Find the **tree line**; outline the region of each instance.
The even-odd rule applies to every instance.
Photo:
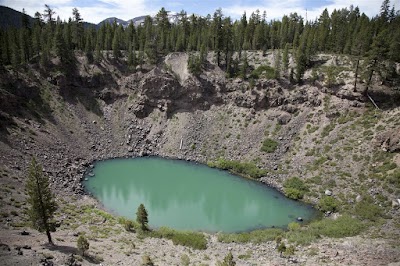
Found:
[[[170,24],[167,11],[162,7],[155,17],[147,16],[142,24],[136,27],[132,23],[125,28],[115,22],[102,24],[99,29],[83,26],[83,20],[77,8],[72,9],[72,17],[65,21],[61,21],[50,6],[46,5],[43,13],[36,12],[33,23],[29,23],[28,16],[24,13],[22,17],[22,27],[0,31],[0,60],[2,65],[20,66],[35,60],[45,67],[54,55],[60,58],[62,64],[69,65],[74,64],[74,51],[84,51],[90,62],[100,62],[105,55],[102,51],[112,51],[113,58],[119,60],[124,55],[129,65],[134,67],[146,61],[153,64],[170,52],[190,52],[189,65],[194,72],[198,72],[208,51],[214,51],[216,64],[222,67],[229,74],[238,73],[244,63],[243,52],[249,50],[282,50],[283,71],[288,72],[288,54],[291,53],[296,61],[295,78],[300,81],[305,70],[310,67],[312,56],[319,52],[345,54],[357,59],[367,59],[368,72],[378,74],[384,80],[389,80],[396,74],[394,62],[400,62],[400,11],[390,6],[390,0],[383,0],[379,14],[371,18],[361,12],[357,6],[335,10],[330,14],[326,8],[319,17],[313,21],[305,21],[303,17],[295,13],[283,16],[281,20],[267,20],[267,13],[256,11],[248,17],[246,13],[238,20],[233,20],[223,14],[221,9],[216,10],[212,16],[201,17],[194,15],[188,16],[184,10],[178,14],[179,20],[178,24]],[[232,55],[239,54],[239,59]]]

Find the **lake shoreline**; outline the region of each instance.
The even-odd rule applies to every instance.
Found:
[[[286,217],[287,223],[281,225],[280,222],[266,225],[254,225],[249,227],[245,229],[231,230],[227,231],[227,233],[235,233],[250,232],[255,230],[271,228],[286,228],[288,222],[300,222],[306,224],[316,219],[320,214],[312,205],[299,201],[297,201],[287,198],[282,192],[264,184],[255,179],[248,179],[236,174],[234,174],[228,171],[215,168],[211,168],[205,164],[193,161],[178,159],[165,158],[160,156],[147,156],[143,157],[136,157],[128,158],[124,157],[120,158],[112,158],[117,159],[116,163],[120,163],[124,162],[124,165],[127,164],[126,160],[140,159],[145,161],[141,161],[141,167],[143,167],[143,162],[147,162],[148,163],[154,160],[161,160],[153,162],[155,163],[168,164],[176,162],[180,164],[174,166],[176,167],[185,167],[189,168],[196,167],[200,171],[206,170],[205,175],[212,173],[224,176],[231,185],[243,184],[247,184],[252,186],[253,192],[247,192],[248,188],[244,188],[246,193],[249,195],[253,194],[257,191],[257,193],[263,193],[259,195],[271,195],[267,197],[274,197],[269,200],[265,199],[264,201],[259,203],[261,205],[257,208],[272,208],[271,203],[277,201],[277,202],[284,201],[289,203],[284,204],[285,208],[289,208],[289,206],[298,206],[294,209],[295,213],[293,214],[288,213],[289,220]],[[98,174],[93,176],[94,171],[97,169],[98,163],[103,163],[108,160],[98,160],[91,163],[85,173],[83,180],[82,185],[86,194],[87,195],[97,200],[102,209],[113,214],[121,215],[117,210],[103,204],[101,199],[97,196],[95,192],[87,186],[94,177],[95,179]],[[186,230],[200,232],[204,232],[213,234],[222,231],[219,229],[214,229],[212,230],[204,228],[203,229],[185,228],[186,229],[179,228],[166,224],[160,224],[155,227],[167,226],[179,230]],[[215,180],[213,179],[208,180],[208,176],[202,176],[202,182],[206,182],[206,184],[211,184],[211,187],[213,187],[212,182]],[[242,206],[243,203],[240,200],[238,203],[229,203],[236,208]],[[237,193],[230,191],[226,191],[225,194],[227,193],[236,195],[244,193],[242,189]],[[192,195],[184,201],[186,202],[192,202]],[[174,177],[170,177],[169,182],[173,183],[176,178]],[[189,182],[187,179],[179,181],[179,185],[182,185],[181,182]],[[191,187],[192,191],[194,189],[196,190],[192,185],[188,184],[187,183],[186,187]],[[237,178],[239,183],[233,182],[232,177]],[[183,193],[178,188],[174,193]],[[205,217],[209,216],[205,214],[199,216],[199,219],[202,219],[203,215]],[[208,198],[216,198],[211,195],[209,196],[202,196]],[[210,189],[200,189],[201,193]],[[117,204],[117,209],[121,208],[122,204]],[[113,188],[114,188],[113,193],[115,193],[116,186],[114,183]],[[163,198],[163,201],[167,199],[172,196],[165,195],[168,198]],[[107,181],[107,186],[111,186],[111,182]],[[304,210],[304,214],[299,214],[300,210]],[[132,216],[133,211],[129,211],[129,215],[128,216]],[[245,208],[243,211],[239,211],[239,213],[246,213]],[[276,220],[278,216],[271,214]],[[150,187],[154,185],[150,185],[149,190],[153,190],[155,189]],[[254,219],[247,218],[250,220],[259,220],[254,217]],[[195,187],[201,185],[200,183],[194,186]],[[233,188],[229,186],[229,190],[232,190]],[[228,202],[233,201],[225,199]],[[264,219],[261,220],[265,223]],[[131,170],[130,172],[136,172]],[[266,205],[267,202],[271,202]],[[269,215],[265,216],[269,218]],[[124,191],[126,192],[124,186]],[[221,200],[219,199],[217,203]],[[204,206],[200,209],[202,210]],[[111,162],[108,162],[109,165]],[[190,208],[188,211],[190,212]],[[127,215],[123,215],[126,217]],[[177,173],[173,174],[176,175]],[[282,210],[281,208],[278,209]]]

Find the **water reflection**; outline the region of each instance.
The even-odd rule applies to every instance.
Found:
[[[135,218],[136,207],[143,202],[149,213],[150,226],[167,226],[179,229],[186,229],[212,231],[224,231],[228,232],[248,230],[255,227],[284,226],[293,220],[288,215],[307,217],[312,217],[313,210],[299,203],[287,199],[274,190],[265,187],[258,183],[231,175],[226,172],[181,161],[168,160],[159,158],[140,158],[136,159],[120,159],[105,161],[96,164],[94,178],[89,178],[86,186],[107,208],[130,218]]]

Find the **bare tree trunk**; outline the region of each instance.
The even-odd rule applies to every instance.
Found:
[[[360,60],[358,58],[357,60],[355,73],[355,77],[354,86],[353,92],[356,92],[357,90],[357,81],[358,77],[359,63]]]

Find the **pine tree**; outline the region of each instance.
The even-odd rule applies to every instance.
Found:
[[[102,58],[102,54],[100,48],[101,45],[97,42],[96,44],[95,53],[94,59],[96,63],[100,63]]]
[[[86,35],[85,48],[85,53],[89,63],[93,63],[93,56],[92,39],[92,35],[89,31]]]
[[[300,46],[297,51],[296,60],[296,79],[297,83],[301,83],[302,81],[303,76],[306,69],[306,61],[307,61],[304,49]]]
[[[136,68],[137,64],[136,52],[135,51],[133,48],[132,44],[130,50],[129,48],[128,57],[128,66],[130,66],[132,68]]]
[[[50,53],[50,49],[51,43],[47,42],[46,35],[43,33],[42,32],[40,42],[42,43],[42,47],[41,51],[42,51],[40,58],[40,65],[43,67],[47,66],[48,62],[49,64]]]
[[[28,210],[29,217],[32,224],[34,228],[41,232],[46,232],[49,244],[53,244],[50,232],[55,231],[55,223],[53,220],[53,216],[57,208],[54,198],[49,186],[49,181],[48,177],[43,174],[42,167],[36,162],[35,158],[33,158],[30,165],[29,170],[26,186],[28,197],[27,201],[31,207]]]
[[[90,245],[88,241],[84,236],[85,235],[80,235],[77,241],[77,246],[78,252],[79,250],[82,254],[82,256],[84,256],[86,251],[88,250]]]
[[[142,230],[148,230],[148,214],[143,204],[140,204],[137,210],[136,215],[136,220],[140,225]]]
[[[1,58],[0,60],[3,65],[6,65],[10,63],[10,49],[8,39],[8,34],[10,34],[6,31],[1,31],[0,39],[1,51]]]
[[[65,41],[63,37],[62,30],[62,24],[60,23],[58,23],[56,27],[56,30],[54,36],[54,41],[53,46],[55,54],[59,57],[60,57],[60,62],[64,64],[68,62],[68,52],[66,48]]]
[[[221,56],[221,52],[223,49],[223,37],[222,20],[223,16],[222,11],[222,9],[217,9],[214,14],[213,21],[213,47],[216,54],[216,62],[218,66],[220,66]]]
[[[281,58],[280,51],[278,50],[277,49],[274,53],[274,58],[275,62],[274,67],[274,77],[275,79],[279,79],[280,78],[280,74]]]
[[[329,14],[327,9],[325,9],[318,20],[318,42],[319,50],[321,51],[325,51],[327,47],[327,43],[329,35],[330,28],[331,22]]]
[[[247,54],[245,51],[242,55],[242,61],[241,59],[242,63],[240,69],[240,76],[242,79],[246,79],[247,75],[248,68],[249,66],[247,58]]]
[[[161,55],[165,55],[167,52],[167,42],[169,33],[170,25],[168,18],[168,14],[166,10],[162,7],[161,9],[156,16],[157,28],[157,33],[158,38],[157,49],[161,54]]]
[[[23,13],[21,19],[22,24],[22,28],[19,30],[19,34],[20,40],[19,39],[20,47],[20,55],[22,65],[30,60],[32,48],[31,43],[29,40],[31,39],[31,31],[28,16],[25,12],[25,9],[23,9]]]
[[[332,65],[327,67],[326,80],[326,84],[328,88],[330,88],[335,85],[335,80],[336,80],[334,71],[334,67]]]
[[[82,46],[84,33],[83,24],[83,19],[82,19],[78,9],[77,8],[73,8],[72,13],[73,13],[72,28],[72,39],[73,49],[80,49],[84,48]]]
[[[52,26],[55,22],[54,16],[56,13],[49,5],[45,4],[45,9],[43,15],[44,18],[47,18],[47,22],[50,26],[51,28]]]
[[[17,36],[15,36],[16,32],[12,30],[8,36],[9,38],[9,43],[11,58],[11,63],[13,67],[13,68],[17,68],[21,61],[20,55],[20,51],[18,45],[19,43],[17,39]]]
[[[286,76],[287,74],[287,73],[289,65],[289,45],[290,44],[286,43],[283,53],[282,60],[283,71]]]
[[[120,47],[119,38],[117,33],[114,33],[114,35],[112,43],[112,48],[114,59],[118,60],[120,56],[121,52],[120,51]]]

